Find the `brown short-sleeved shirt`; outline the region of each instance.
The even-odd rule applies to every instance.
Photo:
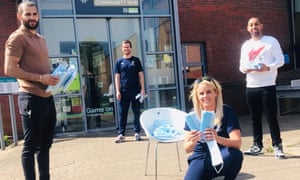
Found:
[[[50,64],[48,58],[48,52],[45,38],[39,34],[33,34],[24,27],[20,26],[16,31],[11,34],[6,42],[5,52],[7,56],[12,56],[20,58],[19,67],[28,72],[36,74],[47,74],[51,73],[51,69]],[[20,91],[31,93],[39,96],[46,97],[50,96],[51,94],[44,92],[47,86],[39,82],[35,81],[30,81],[19,78],[18,80],[20,88]]]

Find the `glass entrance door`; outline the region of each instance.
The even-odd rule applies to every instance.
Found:
[[[121,45],[122,40],[127,39],[131,40],[133,45],[132,51],[133,55],[138,56],[140,55],[140,27],[137,19],[78,19],[78,38],[80,54],[81,72],[84,85],[85,112],[87,128],[89,130],[100,128],[116,127],[117,111],[114,99],[114,72],[113,70],[115,61],[122,56]],[[131,122],[131,113],[127,121]]]
[[[117,59],[121,58],[123,55],[121,49],[122,41],[126,39],[130,40],[132,43],[132,55],[140,58],[141,62],[142,61],[141,54],[141,46],[140,41],[141,43],[140,36],[140,27],[138,19],[112,19],[109,21],[109,25],[111,32],[111,37],[112,57],[114,63],[115,63]],[[130,107],[128,115],[128,121],[126,122],[130,123],[133,122],[133,113]]]
[[[77,31],[78,33],[78,37],[80,56],[81,71],[83,83],[83,93],[85,105],[86,124],[88,130],[110,126],[109,124],[113,124],[114,120],[113,113],[113,109],[110,104],[107,96],[109,89],[111,73],[110,58],[109,50],[108,35],[106,27],[106,19],[78,19],[77,24],[79,28]]]

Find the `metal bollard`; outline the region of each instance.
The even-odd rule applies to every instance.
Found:
[[[3,150],[5,150],[4,133],[3,126],[2,116],[1,105],[0,106],[0,134],[1,148]]]

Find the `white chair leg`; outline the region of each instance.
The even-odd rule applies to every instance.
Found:
[[[180,160],[178,147],[178,143],[176,142],[177,155],[178,159],[179,171],[181,172],[182,171],[181,166]]]
[[[145,176],[147,176],[147,172],[148,162],[149,151],[150,145],[150,140],[149,138],[147,152],[146,161],[145,172]]]
[[[155,180],[157,180],[157,153],[158,155],[157,151],[159,142],[156,143],[155,154]]]

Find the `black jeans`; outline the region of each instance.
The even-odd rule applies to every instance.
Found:
[[[264,113],[265,117],[266,117],[270,132],[272,140],[272,146],[277,145],[281,143],[282,141],[280,135],[280,131],[278,122],[277,117],[277,112],[276,91],[276,87],[274,86],[266,86],[268,87],[251,88],[247,88],[246,91],[246,96],[249,109],[251,114],[252,121],[253,136],[253,140],[254,144],[258,145],[263,147],[263,143],[262,141],[263,137],[262,122],[262,113]]]
[[[26,93],[20,93],[18,97],[18,101],[19,111],[21,115],[22,122],[24,134],[24,144],[22,154],[22,164],[25,177],[26,180],[36,180],[35,171],[35,165],[34,156],[36,152],[39,172],[39,180],[50,180],[49,169],[49,150],[53,141],[54,131],[55,133],[56,117],[56,113],[54,101],[52,96],[46,98]]]

